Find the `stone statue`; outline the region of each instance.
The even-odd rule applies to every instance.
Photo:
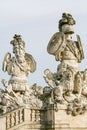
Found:
[[[73,72],[72,73],[73,77],[74,78],[76,74],[79,70],[79,64],[84,57],[84,54],[81,39],[80,41],[80,37],[81,36],[77,35],[77,41],[73,41],[72,38],[72,34],[74,33],[73,26],[76,23],[74,19],[71,14],[69,14],[63,13],[62,18],[59,22],[59,30],[60,32],[55,33],[49,42],[47,48],[48,53],[54,55],[56,59],[56,60],[61,62],[58,66],[57,72],[58,74],[59,79],[62,80],[65,75],[66,70],[69,73]]]
[[[38,107],[38,108],[42,105],[40,104],[41,102],[38,98],[36,94],[35,96],[34,90],[31,86],[30,88],[27,78],[27,76],[31,73],[33,73],[36,69],[36,62],[33,57],[33,56],[25,52],[25,43],[22,39],[20,35],[15,34],[15,36],[14,36],[12,41],[10,42],[13,46],[13,50],[14,56],[10,56],[12,55],[8,52],[5,56],[3,63],[3,67],[2,68],[5,73],[7,71],[8,73],[11,77],[9,81],[7,81],[4,79],[3,78],[2,82],[5,87],[5,90],[9,96],[13,99],[14,99],[14,100],[18,106],[33,107]]]
[[[73,24],[74,26],[76,22],[72,15],[68,13],[63,13],[62,15],[62,19],[59,20],[59,32],[55,33],[50,40],[47,47],[47,52],[50,54],[55,56],[56,61],[60,61],[60,63],[57,68],[57,72],[56,73],[52,73],[49,69],[46,69],[44,74],[46,75],[44,79],[45,79],[46,83],[50,86],[51,91],[53,95],[54,103],[66,104],[68,108],[72,109],[71,111],[76,115],[74,111],[76,107],[77,110],[78,108],[78,106],[76,106],[76,102],[81,105],[81,111],[83,111],[84,105],[86,109],[87,100],[86,95],[87,97],[87,75],[86,70],[84,71],[80,71],[79,67],[79,63],[84,59],[84,53],[82,43],[79,35],[77,35],[77,40],[75,41],[72,40],[72,34],[74,33]],[[72,105],[69,105],[70,104]],[[79,113],[80,115],[80,112]]]
[[[9,84],[13,85],[12,86],[13,91],[22,93],[26,91],[28,91],[29,87],[28,82],[26,77],[30,74],[31,71],[31,73],[34,72],[36,69],[36,63],[33,57],[31,57],[33,56],[25,52],[25,43],[22,39],[20,35],[16,35],[15,33],[14,39],[10,42],[13,46],[13,52],[15,56],[13,57],[10,56],[12,55],[8,52],[5,56],[3,63],[3,71],[5,72],[7,71],[10,76],[11,74],[11,77],[8,83]]]

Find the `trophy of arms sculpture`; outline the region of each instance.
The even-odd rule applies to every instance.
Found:
[[[86,112],[87,104],[87,74],[86,76],[87,70],[85,69],[84,71],[80,71],[79,66],[79,65],[84,58],[84,53],[82,43],[79,35],[77,35],[77,40],[75,41],[72,40],[72,35],[74,32],[73,26],[76,22],[70,13],[63,13],[62,15],[62,19],[59,20],[59,32],[55,33],[50,40],[47,47],[47,52],[50,54],[55,56],[56,61],[60,61],[60,63],[57,68],[57,72],[56,73],[52,73],[49,69],[47,69],[44,71],[45,77],[44,75],[45,80],[48,84],[50,87],[51,91],[49,94],[54,105],[55,104],[65,104],[67,107],[67,113],[70,114],[75,115],[82,114],[85,110]]]

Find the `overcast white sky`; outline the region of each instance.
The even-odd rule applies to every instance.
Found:
[[[31,85],[35,83],[42,86],[46,86],[45,82],[43,78],[43,71],[47,68],[51,69],[53,73],[54,72],[55,72],[57,68],[57,66],[59,62],[56,62],[54,56],[49,55],[46,50],[47,46],[48,43],[53,34],[58,31],[58,22],[64,12],[72,14],[76,21],[74,38],[75,41],[76,35],[77,34],[79,34],[83,42],[84,49],[85,53],[85,59],[82,61],[81,66],[81,70],[84,70],[87,66],[87,17],[87,0],[38,0],[0,0],[0,51],[0,75],[1,79],[0,80],[4,78],[8,80],[10,78],[7,73],[2,72],[2,62],[4,57],[7,52],[12,52],[12,47],[9,42],[13,39],[14,34],[21,34],[23,39],[26,43],[26,49],[27,53],[29,53],[33,55],[33,56],[36,60],[37,64],[37,68],[36,72],[35,72],[28,77],[30,84]],[[0,86],[2,87],[3,86],[0,82]]]

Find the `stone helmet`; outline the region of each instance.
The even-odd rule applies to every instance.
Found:
[[[72,33],[70,34],[74,33],[73,26],[76,22],[72,16],[71,14],[67,13],[63,13],[62,15],[62,19],[60,19],[59,24],[59,31],[65,33],[65,34],[70,33]]]
[[[15,53],[15,48],[20,48],[24,50],[25,50],[25,42],[22,40],[21,35],[19,35],[15,34],[12,41],[9,43],[13,45],[13,53]]]
[[[25,47],[25,42],[22,40],[21,35],[19,35],[15,34],[13,38],[15,38],[9,43],[12,44],[14,47],[16,44],[21,45],[24,47]]]

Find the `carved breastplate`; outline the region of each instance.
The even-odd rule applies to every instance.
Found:
[[[78,62],[78,56],[79,56],[77,47],[76,47],[74,42],[72,41],[65,41],[67,42],[66,45],[65,49],[64,50],[61,54],[62,56],[62,60],[77,60]]]
[[[65,49],[63,53],[62,51],[62,60],[76,60],[76,58],[72,52],[68,50]]]

